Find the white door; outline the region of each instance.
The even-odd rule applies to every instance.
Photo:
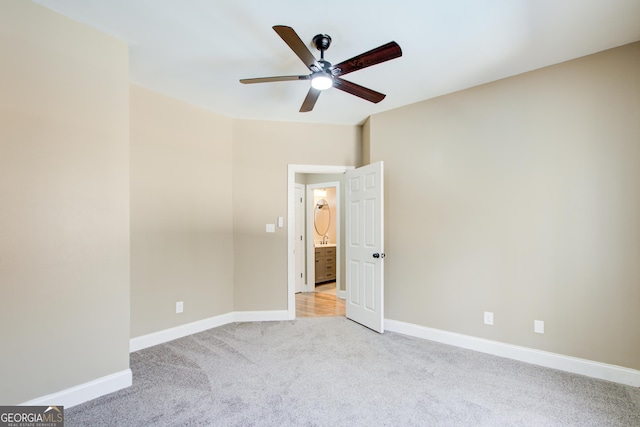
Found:
[[[305,205],[304,200],[305,196],[304,185],[300,184],[296,184],[295,187],[295,255],[295,291],[296,293],[304,291],[305,283],[304,275],[305,265],[305,253],[304,230],[305,217],[304,210]]]
[[[384,255],[383,232],[383,162],[379,162],[347,172],[345,181],[346,193],[346,272],[347,284],[346,317],[380,333],[384,333],[384,280],[383,275]]]

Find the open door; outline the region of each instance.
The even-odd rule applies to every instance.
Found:
[[[384,281],[383,202],[383,161],[346,172],[345,188],[346,212],[346,278],[347,282],[346,317],[380,333],[384,333]]]

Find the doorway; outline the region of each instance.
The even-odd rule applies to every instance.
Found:
[[[381,161],[356,168],[347,166],[324,166],[288,165],[288,319],[296,319],[295,304],[295,179],[296,173],[344,174],[345,214],[345,267],[346,317],[379,333],[384,332],[384,202],[384,163]]]
[[[353,169],[354,166],[288,165],[288,249],[288,319],[296,319],[296,299],[301,299],[296,297],[296,282],[299,278],[300,273],[296,273],[296,264],[300,259],[300,252],[296,250],[296,244],[300,237],[296,231],[296,202],[300,200],[298,195],[296,198],[296,174],[310,175],[314,174],[328,175],[332,174],[339,175]],[[338,295],[344,297],[344,290],[340,290],[339,285],[335,291],[336,296],[331,296],[331,290],[325,289],[327,287],[319,287],[319,292],[310,293],[315,290],[315,243],[318,239],[314,227],[313,221],[307,220],[305,254],[307,267],[304,275],[306,278],[305,289],[309,294],[305,296],[307,305],[317,302],[320,306],[330,298],[335,300]],[[312,213],[316,203],[313,196],[313,189],[326,188],[330,184],[336,187],[340,195],[340,183],[328,181],[323,183],[314,183],[307,185],[306,199],[307,211]],[[340,242],[336,241],[335,245],[336,273],[336,285],[340,284],[340,278],[342,253]],[[336,234],[340,235],[340,222],[341,212],[336,212]],[[331,305],[327,306],[319,310],[326,312],[332,310]],[[344,299],[339,301],[344,304]]]
[[[295,308],[296,318],[336,317],[346,317],[346,305],[345,300],[337,297],[335,290],[335,282],[331,283],[326,283],[316,286],[315,292],[304,292],[295,294]]]
[[[302,292],[298,292],[298,286],[296,286],[296,317],[317,317],[346,316],[346,310],[343,287],[341,254],[343,253],[342,224],[343,215],[341,199],[344,175],[310,174],[296,174],[296,186],[303,184],[306,188],[306,208],[301,214],[306,225],[306,247],[304,253],[296,252],[296,266],[300,265],[302,259],[306,260],[306,275],[300,270],[296,270],[296,278],[303,276],[308,278]],[[300,220],[297,215],[296,223]]]

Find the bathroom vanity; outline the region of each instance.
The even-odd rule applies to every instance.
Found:
[[[334,244],[315,245],[315,284],[323,282],[336,280],[336,245]]]

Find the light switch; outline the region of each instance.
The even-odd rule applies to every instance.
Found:
[[[275,224],[266,224],[266,232],[269,233],[275,233]]]

